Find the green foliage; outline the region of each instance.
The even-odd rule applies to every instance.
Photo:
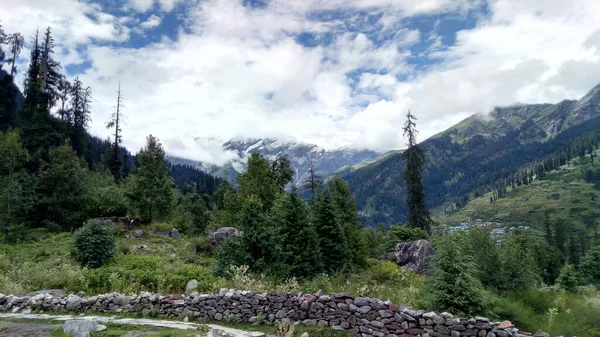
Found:
[[[390,240],[394,243],[394,247],[397,243],[413,241],[423,239],[429,239],[429,235],[425,231],[420,228],[412,228],[405,226],[401,224],[391,226],[389,232]]]
[[[536,246],[535,238],[529,233],[524,231],[516,231],[506,240],[506,246],[500,249],[500,264],[496,279],[497,290],[504,293],[511,291],[525,290],[537,286],[540,282],[540,271],[535,259],[534,250]]]
[[[80,227],[86,217],[85,206],[87,193],[86,180],[87,171],[69,144],[65,144],[49,151],[49,162],[42,162],[37,181],[37,188],[38,200],[33,211],[33,219],[53,230],[66,230]]]
[[[270,225],[263,212],[263,206],[259,197],[252,195],[243,202],[238,228],[242,233],[242,235],[230,238],[217,248],[216,254],[221,264],[221,272],[232,266],[240,266],[244,265],[248,266],[252,272],[269,272],[275,275],[280,275],[284,274],[284,257],[281,250],[282,244],[282,239],[277,230]]]
[[[326,261],[325,270],[329,272],[343,271],[350,267],[351,263],[350,259],[351,255],[348,249],[347,238],[343,229],[339,221],[339,217],[328,193],[320,193],[314,198],[312,207],[313,213],[313,219],[319,240],[319,245],[324,261]]]
[[[323,271],[323,261],[319,245],[319,239],[314,226],[310,221],[310,210],[308,206],[300,197],[295,189],[289,194],[281,194],[275,203],[269,214],[269,220],[274,228],[278,228],[279,232],[283,239],[283,250],[286,255],[286,265],[290,267],[289,274],[298,277],[311,277]]]
[[[248,160],[248,167],[246,171],[237,176],[239,187],[238,191],[240,196],[243,198],[248,198],[253,195],[257,196],[261,202],[265,210],[270,209],[280,191],[280,186],[274,176],[268,160],[259,154],[254,152]]]
[[[72,253],[73,258],[79,262],[84,266],[91,268],[99,268],[111,259],[115,253],[115,241],[111,233],[103,225],[100,221],[94,220],[90,220],[81,228],[76,231],[74,237],[74,247]]]
[[[348,242],[348,249],[351,255],[352,262],[354,266],[365,267],[368,253],[365,243],[361,234],[361,225],[358,219],[356,208],[356,202],[347,183],[341,177],[337,176],[327,182],[326,188],[326,192],[330,194],[334,206]]]
[[[16,242],[22,232],[21,228],[29,211],[33,207],[34,197],[34,182],[33,177],[26,172],[24,168],[24,164],[28,158],[28,152],[22,147],[18,131],[10,130],[5,133],[0,133],[0,158],[2,158],[0,165],[0,226],[5,241],[10,242]]]
[[[194,251],[198,254],[202,254],[210,256],[211,255],[213,250],[213,246],[206,236],[203,235],[198,237],[194,238],[192,242],[194,247]]]
[[[110,172],[106,171],[102,173],[90,172],[86,178],[86,185],[88,192],[86,203],[88,217],[98,217],[123,216],[127,215],[128,208],[128,204],[125,192],[124,186],[115,184],[113,176]]]
[[[150,135],[147,138],[145,147],[138,153],[137,158],[140,166],[134,170],[133,174],[128,177],[126,184],[126,195],[133,207],[136,208],[140,215],[148,221],[152,221],[155,217],[159,219],[166,218],[169,214],[174,201],[173,193],[171,189],[173,185],[173,180],[168,174],[168,170],[164,162],[165,154],[163,147],[157,138]]]
[[[446,311],[470,315],[483,313],[486,310],[488,299],[481,283],[477,277],[478,275],[475,264],[471,256],[465,252],[464,240],[458,235],[454,235],[449,237],[442,237],[435,242],[435,246],[436,254],[432,257],[432,262],[434,266],[432,273],[426,280],[425,288],[430,308],[441,311]]]
[[[600,246],[596,246],[588,251],[582,260],[580,266],[580,270],[582,271],[583,275],[587,277],[596,282],[600,282]]]
[[[497,247],[493,239],[490,238],[490,230],[483,228],[476,228],[470,230],[465,236],[465,241],[464,243],[466,252],[473,257],[476,265],[476,269],[478,277],[481,282],[486,288],[496,290],[502,287],[497,276],[498,269],[500,269],[502,265],[501,258],[501,253]]]
[[[578,272],[576,271],[574,266],[567,264],[562,268],[558,277],[556,281],[559,286],[563,289],[568,292],[575,292],[580,281],[580,277]]]

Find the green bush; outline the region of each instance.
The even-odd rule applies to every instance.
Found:
[[[589,250],[586,254],[582,260],[580,267],[583,274],[587,277],[596,282],[600,281],[600,245]]]
[[[378,262],[371,265],[370,270],[372,274],[372,278],[377,281],[385,282],[386,281],[394,281],[400,278],[401,271],[397,264],[389,261],[385,261],[381,262]]]
[[[194,249],[197,254],[202,254],[210,256],[212,254],[213,246],[206,236],[201,236],[193,239],[192,242]]]
[[[572,265],[565,265],[561,270],[558,278],[556,282],[563,289],[568,292],[575,292],[579,283],[579,278],[580,280],[579,274]]]
[[[115,240],[107,228],[105,228],[101,222],[97,220],[89,220],[83,227],[76,231],[74,237],[75,239],[72,254],[73,258],[84,266],[91,268],[97,268],[103,265],[113,257],[115,253]]]

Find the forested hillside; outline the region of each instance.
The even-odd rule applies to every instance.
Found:
[[[193,209],[198,218],[197,208],[204,212],[214,201],[212,196],[223,180],[186,165],[167,165],[161,145],[155,137],[149,136],[147,146],[134,157],[121,144],[123,136],[119,124],[120,110],[105,118],[113,136],[106,141],[90,135],[87,131],[91,116],[92,89],[78,79],[68,80],[62,72],[59,60],[54,59],[55,42],[50,27],[44,33],[36,32],[31,42],[30,63],[25,75],[24,94],[13,80],[18,70],[13,61],[18,59],[26,40],[18,33],[9,35],[9,53],[0,52],[0,156],[3,160],[0,170],[0,214],[3,220],[0,224],[5,241],[19,241],[34,233],[28,230],[34,228],[46,231],[65,231],[80,227],[87,218],[132,215],[147,221],[173,214],[184,218]],[[144,159],[153,168],[142,168]],[[114,100],[120,105],[120,89]],[[161,213],[152,211],[161,207]],[[175,190],[176,185],[181,189],[181,193]]]
[[[564,101],[555,105],[551,104],[498,108],[487,116],[473,116],[444,132],[422,142],[421,146],[425,152],[427,160],[423,174],[429,208],[442,208],[447,212],[453,212],[459,209],[471,199],[496,189],[502,194],[506,186],[528,182],[546,159],[553,156],[562,162],[589,150],[591,146],[597,146],[597,134],[591,134],[600,129],[600,92],[597,86],[579,101]],[[350,173],[342,174],[349,183],[357,199],[358,206],[365,222],[371,225],[382,223],[389,224],[405,220],[407,213],[403,179],[403,162],[401,154],[395,154]],[[542,170],[546,171],[556,164],[544,163]]]

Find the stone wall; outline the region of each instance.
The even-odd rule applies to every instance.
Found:
[[[315,294],[279,293],[264,294],[222,289],[219,295],[201,295],[194,293],[188,296],[178,295],[165,296],[144,292],[139,295],[126,296],[116,293],[87,297],[72,295],[61,297],[43,293],[24,297],[0,294],[0,311],[25,312],[50,312],[135,313],[160,317],[181,318],[186,316],[192,319],[247,322],[260,322],[293,321],[306,325],[329,326],[335,330],[343,330],[362,337],[454,337],[467,336],[488,337],[531,336],[520,332],[507,321],[500,323],[492,323],[488,318],[479,317],[468,319],[456,317],[448,313],[437,314],[433,312],[414,311],[409,308],[395,306],[391,303],[371,298],[354,297],[344,293],[328,295]]]

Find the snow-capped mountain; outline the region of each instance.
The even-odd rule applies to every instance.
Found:
[[[168,160],[174,163],[185,164],[200,168],[210,173],[227,178],[231,181],[241,172],[245,171],[247,164],[247,160],[252,152],[257,152],[271,161],[279,156],[285,155],[290,161],[295,173],[294,182],[299,183],[305,179],[312,159],[315,169],[321,176],[326,177],[341,169],[354,166],[371,160],[380,154],[369,150],[358,150],[343,148],[332,150],[326,150],[313,144],[287,142],[275,139],[245,139],[243,140],[232,140],[222,143],[222,150],[233,157],[228,162],[221,166],[197,161],[168,156]]]

